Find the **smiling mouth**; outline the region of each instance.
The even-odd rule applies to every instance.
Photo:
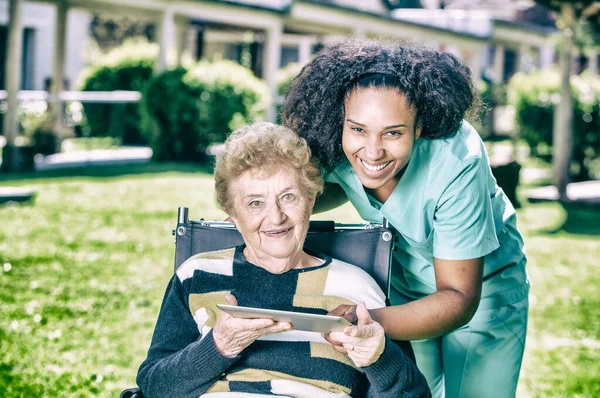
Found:
[[[363,166],[368,170],[373,172],[377,172],[382,170],[392,163],[392,161],[389,161],[385,163],[377,165],[370,165],[368,164],[363,160],[359,158],[360,161]]]
[[[269,236],[275,237],[284,235],[292,229],[291,226],[290,228],[282,229],[271,230],[267,231],[263,231],[263,233]]]

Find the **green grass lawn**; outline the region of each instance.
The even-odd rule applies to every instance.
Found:
[[[137,368],[145,356],[166,284],[172,272],[173,250],[172,230],[178,206],[189,206],[193,218],[223,219],[224,215],[214,204],[211,174],[193,165],[153,164],[123,168],[101,168],[78,171],[73,176],[60,172],[20,176],[0,175],[0,184],[31,187],[38,193],[34,205],[0,207],[0,374],[0,397],[38,396],[43,397],[116,397],[123,388],[134,386]],[[600,391],[600,275],[597,271],[600,212],[583,208],[564,208],[557,204],[525,205],[519,212],[519,225],[524,232],[530,260],[528,266],[532,282],[530,324],[519,397],[599,397]],[[353,208],[346,206],[317,218],[358,223],[359,219]]]

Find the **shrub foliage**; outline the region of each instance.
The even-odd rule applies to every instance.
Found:
[[[144,94],[144,108],[142,125],[154,152],[155,159],[164,160],[202,160],[209,144],[223,142],[230,132],[248,123],[263,119],[270,102],[269,92],[265,83],[253,75],[251,71],[231,61],[206,62],[202,61],[188,70],[182,68],[165,71],[151,80]]]
[[[527,142],[534,156],[544,157],[551,154],[555,105],[560,102],[560,73],[556,70],[543,70],[528,74],[517,73],[509,83],[509,101],[515,106],[516,122],[519,136]],[[579,76],[572,76],[571,81],[572,92],[574,97],[573,106],[573,148],[572,157],[574,165],[573,171],[575,179],[588,179],[590,165],[600,155],[600,77],[584,74]]]
[[[105,55],[85,71],[80,79],[80,91],[106,91],[123,90],[142,91],[146,83],[152,76],[153,70],[158,53],[158,45],[137,40],[127,42]],[[122,105],[106,104],[84,103],[84,107],[90,134],[92,136],[110,136],[120,138],[124,144],[146,144],[144,137],[141,133],[139,125],[140,115],[140,103]]]

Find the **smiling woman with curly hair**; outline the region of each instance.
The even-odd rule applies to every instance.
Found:
[[[484,144],[475,129],[463,119],[477,111],[480,100],[469,70],[453,55],[420,47],[382,41],[351,39],[323,48],[291,83],[283,105],[282,118],[284,124],[306,139],[325,172],[326,189],[314,208],[321,212],[349,200],[365,220],[379,223],[386,218],[397,230],[397,250],[394,254],[390,292],[392,306],[372,311],[372,315],[393,339],[412,340],[419,366],[426,376],[435,396],[514,396],[521,365],[526,332],[529,283],[526,272],[523,240],[516,226],[516,211],[492,175]],[[354,307],[342,305],[331,313],[353,317]]]

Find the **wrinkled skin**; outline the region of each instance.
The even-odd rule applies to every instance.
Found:
[[[364,303],[359,303],[356,307],[356,314],[358,321],[357,326],[349,326],[342,332],[332,332],[329,336],[335,343],[334,347],[341,345],[355,365],[359,367],[366,367],[376,362],[384,351],[385,347],[385,335],[383,327],[378,323],[373,321]]]
[[[217,320],[213,332],[213,337],[215,346],[220,353],[226,357],[234,357],[240,353],[260,337],[268,335],[292,330],[292,325],[287,322],[278,322],[265,318],[249,319],[235,318],[223,311],[222,311]],[[233,295],[227,294],[225,299],[229,305],[237,305],[237,300]]]

